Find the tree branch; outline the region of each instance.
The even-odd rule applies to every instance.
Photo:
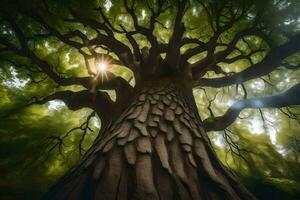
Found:
[[[283,60],[294,53],[300,50],[300,35],[299,33],[294,36],[286,43],[270,51],[262,61],[258,63],[253,65],[246,69],[242,71],[229,76],[218,78],[202,78],[198,81],[196,81],[195,86],[221,87],[228,86],[234,84],[240,84],[246,81],[260,77],[268,74],[280,66]]]
[[[255,28],[248,28],[236,34],[230,42],[226,45],[227,47],[226,49],[222,51],[215,54],[214,55],[215,47],[219,45],[217,45],[216,40],[211,39],[203,48],[203,46],[197,47],[193,49],[190,50],[191,52],[186,59],[188,59],[192,56],[202,52],[206,50],[208,51],[208,55],[205,58],[190,65],[194,79],[197,79],[205,74],[211,66],[223,61],[226,57],[236,49],[236,45],[239,40],[243,37],[252,35],[262,37],[266,37],[262,31]]]
[[[171,68],[176,68],[180,60],[180,50],[182,37],[185,31],[184,23],[182,21],[184,15],[186,10],[186,5],[187,1],[177,0],[178,8],[174,24],[173,33],[170,39],[167,52],[166,59],[166,60],[168,64]]]
[[[129,13],[132,19],[135,30],[136,31],[129,31],[128,33],[131,35],[139,33],[143,35],[147,38],[151,45],[151,47],[149,53],[148,60],[146,61],[150,62],[150,65],[154,64],[153,63],[159,55],[159,44],[156,38],[153,34],[155,18],[159,16],[161,12],[161,8],[162,4],[159,2],[158,1],[159,11],[156,13],[152,14],[152,16],[150,18],[150,27],[148,28],[144,27],[139,25],[137,16],[136,16],[134,8],[136,2],[133,0],[131,5],[129,5],[129,1],[127,0],[123,0],[124,6],[127,12],[128,13]],[[152,10],[153,12],[155,11],[153,10]],[[134,46],[136,46],[135,43]],[[138,55],[135,56],[138,57]]]
[[[79,78],[81,77],[66,78],[62,77],[53,71],[50,65],[45,61],[36,56],[28,47],[29,46],[23,46],[22,50],[18,48],[4,38],[0,36],[0,43],[6,46],[7,49],[12,52],[20,56],[23,56],[28,58],[35,64],[39,66],[44,73],[48,75],[51,79],[57,83],[62,86],[75,85],[81,85],[87,88],[90,88],[90,79],[89,77],[85,77]],[[22,38],[26,38],[24,36],[20,38],[19,39],[23,42],[20,42],[26,44],[26,40],[22,40]]]
[[[70,110],[78,110],[82,108],[90,108],[96,111],[99,117],[104,121],[110,120],[114,111],[114,103],[106,92],[98,91],[94,93],[91,92],[87,90],[83,90],[78,92],[75,92],[67,90],[68,91],[60,91],[45,97],[39,100],[35,96],[28,105],[39,104],[41,105],[53,100],[59,100],[63,101]]]
[[[45,61],[40,58],[31,50],[29,48],[27,44],[27,38],[12,19],[8,21],[10,21],[14,30],[17,34],[17,38],[20,40],[21,48],[16,47],[15,45],[11,43],[4,37],[0,37],[0,44],[4,45],[6,49],[20,56],[26,57],[26,58],[30,59],[32,63],[36,64],[42,71],[44,73],[50,77],[54,81],[61,86],[77,85],[81,85],[86,88],[90,90],[94,88],[97,90],[101,89],[104,90],[116,90],[118,96],[122,96],[126,93],[130,94],[132,92],[132,88],[125,80],[120,77],[116,77],[112,72],[106,72],[106,76],[100,77],[100,76],[96,79],[89,77],[76,77],[66,78],[61,76],[55,72],[49,64],[49,63]],[[114,60],[110,59],[114,64]],[[105,55],[107,56],[110,58],[110,55]],[[122,90],[119,89],[122,88]]]
[[[221,116],[204,120],[204,126],[205,130],[210,131],[218,131],[223,130],[235,121],[241,111],[246,108],[279,108],[294,105],[300,105],[300,83],[298,83],[285,92],[284,92],[280,94],[268,97],[266,97],[251,99],[241,100],[234,103],[227,111],[223,116]]]
[[[84,148],[83,150],[83,143],[88,132],[93,132],[95,131],[90,128],[90,123],[91,119],[95,116],[96,112],[94,110],[92,113],[88,115],[86,119],[80,126],[73,128],[70,130],[65,134],[61,137],[59,137],[62,142],[73,132],[77,130],[82,131],[82,134],[79,141],[78,146],[79,154],[80,158],[85,150]]]
[[[80,49],[94,45],[100,45],[100,44],[104,45],[116,54],[120,60],[120,61],[114,59],[110,56],[106,55],[107,59],[119,64],[125,65],[127,67],[131,69],[136,66],[133,61],[133,57],[130,48],[125,45],[121,42],[116,39],[115,38],[112,31],[104,24],[92,19],[85,18],[77,14],[73,10],[69,9],[75,19],[70,20],[65,20],[67,21],[78,22],[89,26],[97,30],[104,30],[108,35],[108,36],[98,33],[97,37],[93,39],[89,40],[86,35],[77,30],[71,32],[66,34],[62,34],[57,30],[49,25],[37,12],[33,11],[27,12],[26,14],[38,22],[48,31],[53,35],[66,44],[77,49],[79,53],[83,55],[86,60],[89,55]],[[77,37],[81,38],[83,42],[81,43],[70,40],[70,38]],[[92,75],[92,71],[87,64],[87,71]]]

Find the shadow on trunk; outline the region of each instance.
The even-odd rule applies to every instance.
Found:
[[[202,126],[190,87],[177,84],[171,81],[146,84],[138,89],[132,101],[116,121],[103,130],[83,159],[80,164],[55,185],[45,197],[45,199],[150,199],[253,199],[255,198],[227,171],[217,158],[207,135]]]

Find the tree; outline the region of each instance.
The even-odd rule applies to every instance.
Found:
[[[296,11],[300,4],[296,0],[259,2],[242,0],[220,1],[213,0],[173,1],[158,0],[154,1],[67,1],[15,1],[5,2],[1,8],[1,23],[4,30],[0,35],[1,59],[26,71],[31,81],[39,84],[46,80],[53,93],[41,98],[33,97],[28,105],[42,104],[55,99],[63,101],[71,111],[89,107],[93,111],[84,124],[72,130],[79,129],[85,131],[79,145],[79,151],[83,154],[82,143],[89,128],[89,121],[96,114],[101,120],[101,130],[89,150],[85,152],[78,164],[71,170],[46,194],[45,199],[232,199],[254,199],[253,195],[247,191],[218,159],[207,135],[208,131],[224,130],[235,121],[241,111],[246,108],[280,108],[300,104],[300,84],[298,83],[285,91],[280,91],[270,96],[248,99],[246,82],[254,79],[263,78],[276,70],[284,68],[292,70],[298,70],[297,54],[300,50],[299,15]],[[197,87],[214,88],[221,88],[233,85],[242,89],[244,98],[234,103],[224,115],[215,117],[211,110],[211,117],[203,120],[199,116],[192,90]],[[45,42],[50,50],[49,43],[54,43],[73,52],[85,66],[85,72],[68,70],[65,74],[61,72],[59,55],[50,58],[45,56],[40,49],[41,44]],[[132,71],[133,75],[131,83],[110,71],[111,66],[125,67]],[[115,90],[115,102],[109,95],[107,90]],[[239,66],[242,61],[244,69],[233,70],[231,66]],[[63,138],[54,136],[50,139],[63,143]]]

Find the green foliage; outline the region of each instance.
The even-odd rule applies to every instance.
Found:
[[[82,109],[78,111],[70,111],[62,102],[52,101],[43,105],[28,105],[34,96],[39,99],[55,92],[67,89],[77,91],[82,88],[76,87],[56,87],[55,83],[39,71],[37,66],[33,64],[28,60],[8,53],[0,53],[0,171],[1,175],[0,184],[0,197],[12,197],[18,199],[31,199],[36,198],[69,169],[73,166],[80,157],[78,146],[84,131],[79,128],[69,133],[61,146],[55,137],[64,137],[70,130],[83,124],[92,111],[88,109]],[[271,199],[295,199],[300,198],[300,124],[298,119],[288,114],[292,110],[298,117],[300,108],[296,106],[292,108],[285,108],[281,110],[263,109],[262,112],[250,110],[244,110],[240,115],[242,119],[238,119],[226,132],[215,132],[209,133],[219,157],[260,199],[267,199],[266,194]],[[60,1],[51,0],[47,1],[47,7],[43,6],[39,7],[43,1],[32,1],[23,1],[19,7],[33,5],[43,13],[46,20],[58,30],[65,33],[71,30],[79,30],[87,35],[91,39],[95,37],[95,31],[88,27],[75,23],[65,22],[70,17],[67,7],[69,6],[83,14],[99,21],[103,21],[95,9],[100,6],[116,28],[120,23],[129,30],[133,30],[133,24],[130,15],[126,13],[122,1],[117,0],[77,1],[66,0]],[[67,77],[76,76],[82,77],[87,74],[83,57],[74,49],[64,44],[55,37],[34,36],[44,32],[43,28],[32,20],[22,16],[18,16],[15,8],[16,0],[3,3],[17,18],[18,23],[28,36],[33,38],[29,44],[35,48],[35,53],[53,66],[55,71]],[[229,42],[237,32],[252,23],[253,14],[259,12],[262,16],[262,22],[269,27],[276,27],[276,31],[272,32],[272,41],[274,45],[283,43],[286,39],[281,36],[281,32],[299,31],[300,27],[299,18],[299,0],[250,1],[256,4],[249,6],[247,1],[233,1],[237,8],[242,3],[250,12],[248,18],[242,19],[229,30],[222,34],[221,38],[223,42]],[[202,119],[222,115],[234,101],[242,99],[244,94],[241,87],[232,86],[221,89],[195,89],[194,93],[199,111]],[[248,89],[248,97],[268,96],[285,90],[300,80],[300,70],[278,69],[263,79],[257,79],[244,83]],[[203,42],[207,42],[211,36],[213,31],[208,21],[215,15],[209,16],[196,0],[191,0],[191,5],[184,18],[184,23],[188,31],[185,36],[194,37],[200,37]],[[167,42],[171,36],[176,7],[174,5],[156,19],[160,22],[155,25],[154,33],[160,42]],[[237,44],[244,56],[256,49],[269,47],[259,38],[252,35]],[[100,119],[96,116],[91,119],[90,128],[83,143],[83,149],[87,150],[96,136],[101,125]],[[135,9],[140,24],[146,28],[151,11],[143,0],[138,2]],[[226,72],[240,72],[251,64],[247,59],[230,64],[221,64]],[[4,19],[0,18],[0,35],[9,39],[12,43],[20,45]],[[111,71],[134,84],[133,74],[130,70],[116,66],[111,66]],[[150,45],[143,35],[135,35],[141,48]],[[266,54],[259,52],[251,56],[254,63],[259,62]],[[298,64],[300,59],[299,54],[288,58],[290,64]],[[115,33],[116,38],[129,45],[127,38],[123,35]],[[218,4],[224,1],[204,0],[205,5]],[[193,62],[206,55],[205,53],[196,55],[189,61]],[[212,71],[205,76],[214,77],[220,76]],[[186,45],[181,48],[182,53],[190,46]],[[236,56],[239,52],[234,52],[228,58]],[[149,1],[151,6],[155,7],[155,1]],[[215,52],[222,50],[220,46]],[[32,79],[40,82],[35,84]],[[73,39],[82,42],[80,38]],[[217,96],[216,100],[212,101]]]

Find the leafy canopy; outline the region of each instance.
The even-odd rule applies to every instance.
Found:
[[[148,79],[176,74],[189,77],[194,86],[194,94],[204,126],[209,133],[219,157],[249,185],[259,194],[255,186],[276,188],[280,192],[285,191],[292,198],[299,185],[300,139],[299,127],[300,79],[300,35],[299,0],[268,0],[264,1],[252,0],[192,0],[188,1],[146,0],[139,1],[129,0],[107,0],[75,1],[69,0],[17,1],[1,1],[0,16],[0,147],[0,160],[1,172],[6,175],[0,182],[2,195],[18,194],[32,196],[33,191],[38,195],[50,184],[72,166],[91,144],[104,124],[112,119],[134,90],[134,86]],[[103,72],[96,67],[104,61],[109,68]],[[258,179],[252,180],[244,178],[255,174]]]

